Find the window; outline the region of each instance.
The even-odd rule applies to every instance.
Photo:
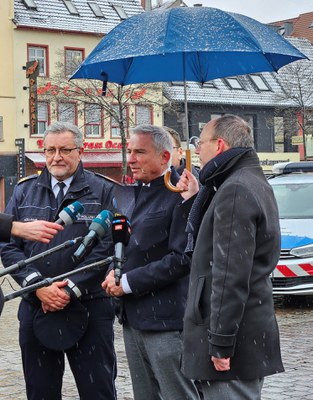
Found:
[[[27,8],[31,10],[37,10],[37,6],[34,0],[23,0],[24,3]]]
[[[79,13],[77,9],[74,4],[73,4],[71,0],[63,0],[64,3],[70,13],[70,14],[75,15],[79,15]]]
[[[184,81],[173,81],[171,82],[172,86],[182,86],[183,88],[184,85]]]
[[[251,131],[251,135],[254,140],[254,116],[252,115],[248,115],[246,114],[241,117],[246,121],[249,126]]]
[[[61,102],[63,103],[58,103],[58,121],[67,122],[69,122],[73,124],[76,124],[76,105],[75,103],[71,103]]]
[[[141,105],[136,105],[136,125],[139,125],[152,124],[151,106]]]
[[[65,48],[65,76],[69,77],[70,76],[71,76],[82,62],[84,58],[84,49]]]
[[[270,87],[263,76],[262,75],[258,75],[252,74],[254,75],[249,75],[254,87],[258,90],[261,91],[270,91],[271,89]]]
[[[216,86],[213,81],[208,81],[206,82],[200,83],[200,87],[203,88],[216,88]]]
[[[96,104],[86,104],[85,107],[85,119],[86,123],[85,128],[85,132],[86,136],[91,137],[100,137],[101,135],[101,109],[100,105]]]
[[[230,88],[236,90],[243,90],[244,88],[241,83],[237,77],[232,77],[228,78],[224,78],[224,80],[228,86]]]
[[[28,61],[38,60],[39,66],[39,76],[43,76],[46,77],[48,76],[47,59],[47,47],[34,46],[30,45],[29,47],[28,45]]]
[[[111,119],[111,137],[114,138],[120,138],[121,136],[121,134],[119,124],[117,120],[112,116]],[[128,122],[127,113],[126,109],[124,108],[123,113],[124,125],[127,132],[128,125]],[[119,106],[117,105],[112,105],[112,110],[113,108],[114,112],[118,114],[119,108]]]
[[[210,120],[213,120],[221,117],[223,114],[211,114],[211,116]]]
[[[96,2],[90,2],[92,1],[88,2],[87,2],[89,6],[93,12],[95,16],[100,18],[104,18],[104,16],[99,6]]]
[[[49,122],[49,112],[48,103],[46,102],[38,102],[37,105],[37,134],[42,136],[47,127]]]
[[[274,133],[275,143],[275,147],[274,151],[277,152],[284,152],[284,119],[283,117],[275,116],[274,119]]]
[[[123,7],[119,5],[116,5],[112,4],[112,6],[121,20],[124,20],[128,18],[128,16],[125,11]]]

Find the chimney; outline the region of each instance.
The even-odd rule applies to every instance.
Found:
[[[152,7],[151,6],[151,0],[141,0],[141,4],[144,10],[147,11],[151,11]]]
[[[284,25],[285,33],[284,31],[284,36],[291,36],[291,35],[293,31],[293,23],[291,22],[285,22]]]

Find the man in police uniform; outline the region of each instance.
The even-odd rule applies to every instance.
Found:
[[[65,281],[56,281],[50,286],[40,288],[23,298],[20,305],[18,315],[20,322],[20,344],[28,399],[61,400],[62,379],[64,370],[64,353],[65,351],[78,388],[80,399],[102,399],[109,400],[116,399],[114,380],[116,376],[116,363],[113,342],[113,326],[114,312],[111,299],[106,296],[100,285],[106,274],[106,268],[102,267],[73,275]],[[46,167],[40,176],[33,176],[17,185],[5,211],[13,215],[15,220],[23,221],[40,220],[54,221],[62,209],[74,201],[79,201],[85,207],[85,215],[61,232],[51,241],[49,248],[76,237],[87,236],[89,223],[104,209],[112,209],[113,193],[113,184],[104,178],[83,169],[81,161],[83,150],[83,135],[73,124],[57,122],[48,127],[44,135]],[[47,277],[54,277],[86,264],[104,259],[114,251],[110,234],[92,249],[82,263],[72,257],[78,245],[54,253],[50,256],[28,265],[12,274],[17,283],[24,287],[40,281]],[[5,267],[45,251],[49,246],[16,238],[9,244],[3,246],[1,257]],[[80,312],[84,311],[83,317],[88,319],[88,325],[85,324],[82,338],[75,343],[75,339],[69,335],[69,342],[64,343],[64,352],[53,338],[48,344],[39,339],[51,334],[55,326],[49,324],[50,317],[55,317],[59,323],[64,315],[64,321],[59,330],[61,337],[70,324],[74,324],[76,315],[80,320]],[[38,316],[42,319],[47,315],[47,323],[40,326],[46,330],[40,334],[34,330]],[[56,202],[62,193],[63,199]],[[64,184],[60,189],[60,182]]]

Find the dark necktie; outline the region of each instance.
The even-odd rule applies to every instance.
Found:
[[[58,182],[58,184],[57,184],[59,187],[59,191],[56,198],[58,208],[59,208],[61,204],[64,197],[64,190],[63,190],[66,185],[65,186],[64,182]]]

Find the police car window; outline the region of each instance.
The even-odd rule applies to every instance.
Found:
[[[289,219],[302,218],[313,218],[313,184],[302,184],[296,183],[298,184],[272,185],[274,191],[278,206],[280,218],[284,219],[291,218]]]

